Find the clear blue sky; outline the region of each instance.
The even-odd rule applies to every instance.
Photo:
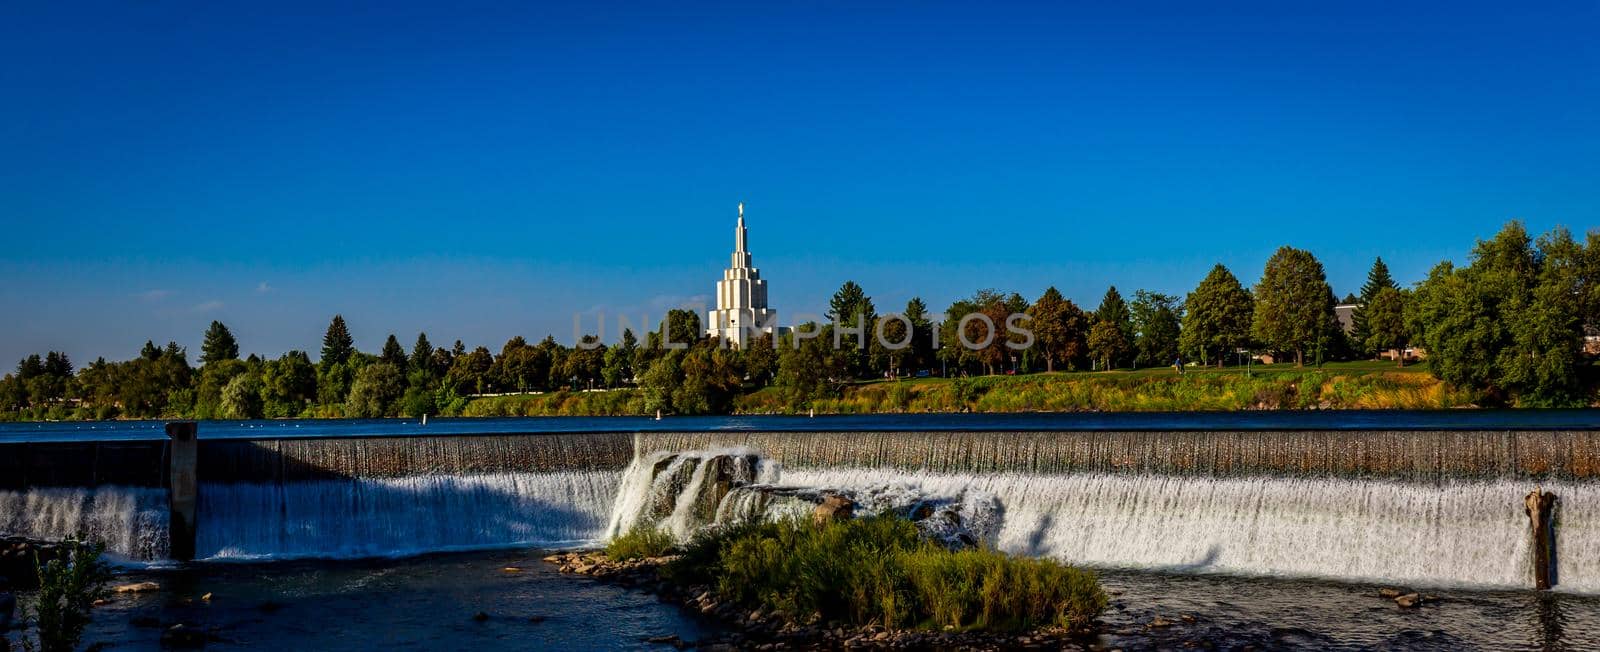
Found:
[[[1382,255],[1407,284],[1517,217],[1539,232],[1561,223],[1579,232],[1600,223],[1600,16],[1597,2],[1519,3],[1099,3],[787,2],[506,5],[382,2],[328,9],[323,3],[6,3],[0,26],[0,368],[29,352],[62,348],[78,362],[132,357],[144,340],[177,340],[197,356],[200,335],[211,318],[230,324],[247,353],[317,348],[330,315],[343,312],[363,349],[376,351],[387,332],[498,347],[513,334],[571,340],[574,311],[659,315],[684,299],[707,301],[731,249],[735,202],[747,201],[752,248],[780,314],[819,313],[842,280],[857,279],[886,311],[919,293],[936,309],[983,286],[1035,296],[1050,284],[1091,308],[1109,284],[1184,294],[1219,260],[1252,284],[1273,248],[1292,243],[1320,256],[1339,295],[1357,289],[1373,256]]]

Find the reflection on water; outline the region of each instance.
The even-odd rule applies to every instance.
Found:
[[[1110,633],[1104,644],[1128,649],[1183,647],[1190,642],[1207,642],[1221,648],[1368,650],[1377,649],[1456,650],[1600,650],[1600,597],[1553,592],[1441,590],[1424,592],[1439,597],[1439,602],[1406,611],[1377,594],[1383,585],[1211,575],[1166,574],[1134,571],[1103,571],[1102,582],[1113,595],[1113,606],[1104,620]],[[1169,627],[1147,627],[1157,616],[1174,624]]]
[[[139,571],[117,579],[118,583],[151,580],[163,586],[161,592],[117,595],[109,606],[97,609],[85,644],[106,643],[102,650],[158,650],[162,631],[176,623],[215,631],[207,649],[315,650],[396,650],[663,649],[641,639],[671,634],[694,641],[716,631],[643,593],[606,585],[585,577],[559,575],[533,551],[499,551],[432,555],[403,559],[250,563],[200,563],[181,570]]]
[[[106,643],[105,650],[157,650],[162,630],[179,622],[216,633],[207,649],[326,650],[669,649],[642,639],[674,634],[686,640],[704,639],[718,630],[650,596],[581,577],[559,575],[531,551],[480,551],[399,559],[196,564],[180,570],[132,572],[117,581],[155,580],[164,587],[158,593],[118,595],[111,605],[98,609],[85,643]],[[1101,578],[1114,603],[1102,621],[1106,633],[1093,647],[1134,650],[1179,648],[1333,650],[1600,650],[1600,598],[1559,592],[1440,590],[1437,603],[1406,611],[1378,595],[1379,584],[1107,570]],[[1149,627],[1158,617],[1171,625]]]

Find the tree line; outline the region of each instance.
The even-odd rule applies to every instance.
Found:
[[[737,395],[771,385],[792,409],[838,394],[844,385],[861,379],[1121,369],[1156,366],[1227,366],[1264,352],[1299,365],[1373,357],[1386,350],[1424,349],[1430,372],[1455,386],[1478,391],[1486,404],[1583,405],[1593,401],[1592,361],[1583,344],[1600,326],[1600,233],[1590,232],[1583,243],[1561,228],[1533,239],[1520,222],[1510,222],[1494,238],[1478,242],[1463,268],[1444,261],[1410,288],[1395,282],[1381,258],[1375,261],[1363,288],[1343,300],[1356,305],[1348,334],[1334,312],[1337,300],[1320,261],[1309,251],[1283,246],[1268,259],[1257,282],[1249,288],[1219,263],[1185,297],[1138,289],[1129,300],[1113,285],[1093,310],[1084,310],[1052,286],[1031,302],[1018,293],[984,289],[954,302],[939,316],[915,296],[897,313],[879,314],[871,296],[856,282],[846,281],[829,301],[827,322],[801,324],[778,336],[763,334],[741,350],[706,336],[696,312],[675,309],[642,341],[629,329],[612,345],[590,334],[569,348],[548,336],[535,344],[514,336],[496,354],[485,347],[437,347],[421,332],[408,351],[392,333],[375,354],[359,351],[342,316],[332,317],[315,363],[305,351],[290,351],[275,359],[244,356],[227,325],[211,322],[196,367],[179,345],[147,342],[137,358],[121,362],[95,361],[78,370],[61,351],[29,356],[0,381],[0,405],[6,418],[262,418],[458,414],[472,395],[633,388],[629,409],[638,413],[727,413]]]

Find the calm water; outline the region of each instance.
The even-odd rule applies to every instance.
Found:
[[[469,434],[744,430],[783,431],[924,431],[1179,430],[1324,429],[1347,430],[1600,429],[1600,409],[1564,409],[1560,410],[1333,411],[969,414],[865,415],[853,416],[722,416],[650,418],[627,417],[436,418],[425,426],[412,419],[203,421],[198,429],[201,438],[338,437]],[[162,421],[110,421],[100,422],[0,423],[0,441],[51,441],[164,439]]]
[[[183,569],[133,571],[117,578],[118,583],[151,580],[163,586],[160,592],[118,595],[109,606],[98,608],[84,644],[105,643],[104,650],[158,650],[164,629],[179,623],[215,632],[206,649],[312,650],[562,650],[664,649],[642,639],[671,633],[692,641],[718,631],[647,595],[577,576],[563,576],[538,559],[545,553],[524,550],[430,555],[415,558],[344,561],[291,561],[264,563],[200,563]],[[524,569],[519,574],[502,571],[508,565]],[[478,611],[490,616],[485,621],[473,619]],[[199,598],[212,592],[210,602]]]
[[[164,587],[160,592],[119,596],[98,611],[85,643],[106,643],[105,650],[157,650],[162,629],[178,623],[215,631],[208,649],[318,650],[549,649],[575,650],[672,649],[642,639],[671,634],[694,641],[720,631],[647,594],[555,572],[529,550],[429,555],[405,559],[196,564],[184,569],[132,571],[117,581],[154,580]],[[1377,596],[1378,585],[1287,579],[1106,571],[1101,578],[1113,601],[1096,648],[1177,649],[1204,642],[1221,649],[1367,650],[1587,650],[1600,648],[1600,598],[1557,593],[1439,590],[1440,603],[1406,611]],[[1147,628],[1157,616],[1173,623],[1172,627]],[[504,566],[521,566],[522,573],[505,574]],[[490,616],[482,623],[472,618],[479,610]],[[198,598],[212,592],[209,603]]]

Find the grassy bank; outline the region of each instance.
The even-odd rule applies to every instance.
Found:
[[[696,537],[664,574],[670,580],[683,586],[708,585],[721,597],[747,608],[775,611],[796,622],[829,621],[903,629],[913,628],[962,631],[1026,631],[1048,626],[1082,631],[1106,608],[1107,598],[1093,573],[1048,560],[1014,557],[988,549],[950,550],[921,538],[915,525],[905,519],[882,517],[832,522],[821,526],[795,521],[751,523]]]
[[[1053,373],[956,379],[931,378],[861,383],[846,386],[839,397],[814,401],[817,414],[977,412],[1164,411],[1219,411],[1273,409],[1442,409],[1474,406],[1476,398],[1469,392],[1456,390],[1417,367],[1398,369],[1389,363],[1342,363],[1319,368],[1257,367],[1247,375],[1243,369],[1192,369],[1180,374],[1169,368],[1132,371]],[[647,414],[642,394],[634,389],[602,392],[571,392],[476,398],[466,404],[459,416],[599,416]],[[735,397],[734,412],[742,414],[768,414],[789,412],[776,389],[768,387]]]
[[[860,414],[877,413],[1080,411],[1164,411],[1280,409],[1439,409],[1473,406],[1475,396],[1452,388],[1428,374],[1398,370],[1391,366],[1331,366],[1321,369],[1257,369],[1247,376],[1242,369],[1190,370],[1180,375],[1169,368],[1134,372],[1064,373],[979,377],[963,379],[925,379],[878,382],[848,386],[838,398],[818,400],[814,406],[818,413]],[[740,413],[780,413],[786,411],[778,393],[770,388],[740,397],[734,404]]]

